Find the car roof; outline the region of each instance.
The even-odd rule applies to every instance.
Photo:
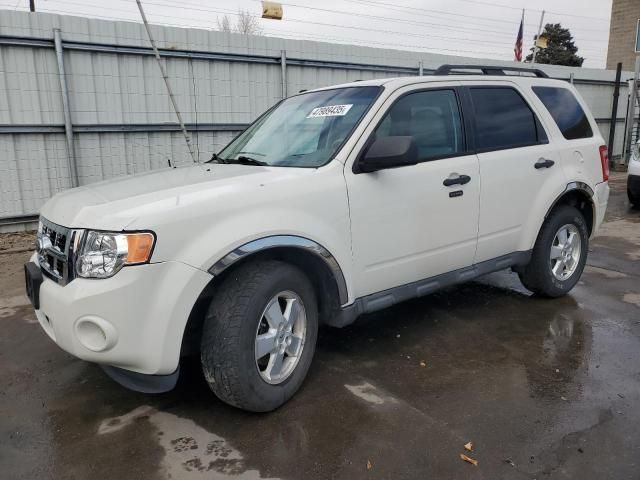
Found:
[[[562,80],[536,77],[525,75],[459,75],[435,75],[413,76],[385,78],[357,81],[320,88],[308,91],[319,91],[339,88],[373,86],[384,86],[393,89],[419,83],[451,82],[456,81],[493,82],[499,82],[510,81],[514,83],[521,83],[525,84],[567,86],[568,82]]]

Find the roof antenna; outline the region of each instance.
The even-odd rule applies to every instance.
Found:
[[[191,141],[191,139],[187,131],[172,91],[169,81],[167,73],[151,33],[149,25],[140,0],[136,0],[137,5],[139,10],[150,42],[153,50],[169,95],[173,108],[175,112],[191,156],[195,164],[198,163]]]

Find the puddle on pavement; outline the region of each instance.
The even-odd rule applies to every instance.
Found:
[[[160,411],[150,406],[141,406],[123,415],[104,420],[98,427],[98,435],[109,435],[129,427],[134,423],[143,420],[147,421],[154,429],[157,441],[164,451],[160,467],[162,475],[169,479],[195,479],[212,480],[233,478],[240,480],[258,480],[263,478],[257,470],[250,470],[245,467],[242,454],[231,446],[225,439],[204,429],[191,420],[166,412]]]
[[[640,260],[640,225],[636,222],[624,219],[608,222],[603,224],[597,235],[596,240],[597,244],[604,245],[616,240],[621,240],[625,242],[625,248],[619,250],[619,252],[623,252],[627,259],[632,261],[636,261]],[[614,247],[618,245],[614,243]]]
[[[640,307],[640,293],[625,293],[623,297],[623,301],[637,306]]]
[[[8,307],[0,307],[0,319],[9,317],[15,315],[17,311],[16,308]]]
[[[386,403],[397,403],[396,399],[381,392],[374,386],[367,382],[356,385],[344,385],[346,389],[359,398],[373,405],[382,405]]]
[[[15,295],[17,296],[4,297],[0,297],[0,319],[8,318],[17,314],[19,308],[24,306],[29,305],[29,301],[25,295]],[[37,321],[34,314],[24,316],[24,320],[28,323],[37,323]]]
[[[627,278],[628,274],[614,270],[587,265],[585,268],[585,272],[592,273],[596,273],[610,279],[614,279]]]

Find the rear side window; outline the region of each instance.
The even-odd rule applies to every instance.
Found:
[[[593,132],[584,111],[571,91],[565,88],[547,87],[532,87],[533,91],[539,98],[545,106],[555,121],[565,138],[569,140],[593,137]]]
[[[506,149],[538,144],[547,142],[547,138],[541,126],[534,113],[519,93],[511,87],[472,87],[470,89],[475,115],[475,140],[477,149],[483,151]]]

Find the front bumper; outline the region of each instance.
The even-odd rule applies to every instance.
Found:
[[[199,295],[212,278],[210,274],[180,262],[165,262],[126,267],[109,279],[92,279],[76,278],[64,287],[45,277],[39,289],[39,309],[35,310],[38,321],[50,338],[64,350],[80,359],[148,375],[170,375],[175,373],[178,367],[182,337],[191,310]],[[35,254],[30,261],[38,262]]]

